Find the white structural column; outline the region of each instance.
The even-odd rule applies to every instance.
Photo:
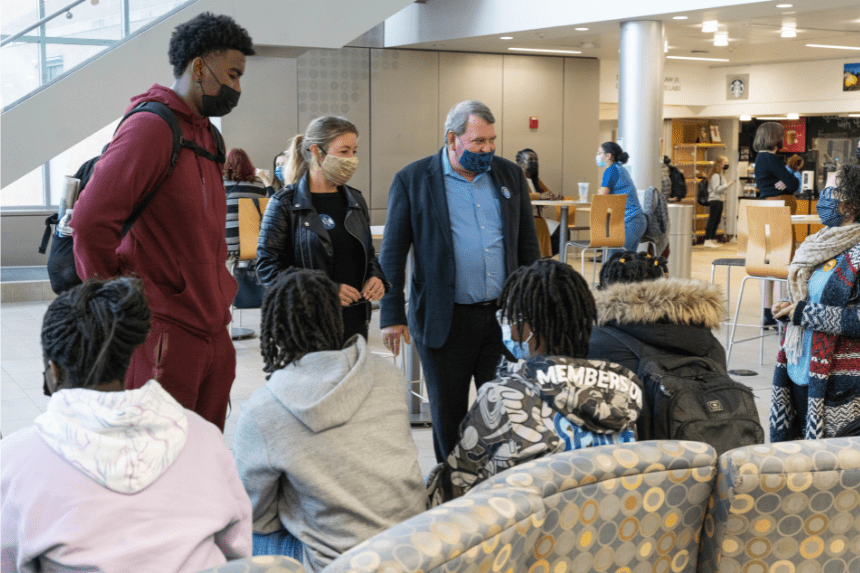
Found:
[[[652,185],[661,188],[661,163],[660,142],[662,135],[663,107],[664,29],[662,21],[628,21],[621,23],[620,49],[618,129],[619,144],[630,156],[628,166],[634,182],[638,189],[645,189]],[[671,142],[665,142],[663,146],[667,149]]]

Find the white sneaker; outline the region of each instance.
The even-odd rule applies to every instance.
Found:
[[[714,246],[712,240],[704,240],[703,244],[702,246],[706,248],[710,248]]]

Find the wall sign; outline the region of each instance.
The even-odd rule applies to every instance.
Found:
[[[806,149],[806,118],[801,118],[797,120],[779,120],[784,127],[783,146],[779,151],[782,152],[804,152]]]
[[[843,91],[860,91],[860,63],[844,63],[843,80]]]
[[[749,74],[734,74],[726,76],[726,100],[745,100],[749,99]]]

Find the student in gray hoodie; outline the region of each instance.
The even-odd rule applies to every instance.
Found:
[[[360,334],[344,342],[340,304],[335,284],[321,271],[299,270],[282,274],[267,288],[262,307],[261,348],[269,378],[266,386],[256,391],[242,408],[232,449],[242,481],[253,505],[254,554],[286,554],[302,561],[307,569],[317,571],[359,543],[426,509],[427,497],[409,424],[403,376],[390,360],[373,354]]]

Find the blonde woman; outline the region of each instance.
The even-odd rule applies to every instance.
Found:
[[[312,120],[305,132],[292,138],[287,151],[288,159],[283,172],[285,187],[270,199],[262,222],[257,252],[258,256],[257,273],[261,282],[268,287],[279,274],[301,268],[321,270],[338,285],[346,340],[356,333],[367,338],[372,301],[378,301],[385,294],[385,283],[374,249],[370,232],[368,207],[360,191],[346,185],[358,167],[357,148],[358,129],[344,117],[324,116]]]
[[[728,182],[724,174],[729,169],[729,160],[724,156],[719,156],[714,162],[708,175],[709,179],[708,193],[709,209],[709,216],[706,228],[704,246],[714,248],[720,246],[715,242],[716,236],[716,232],[722,217],[724,203],[727,190],[736,182],[733,180]]]

